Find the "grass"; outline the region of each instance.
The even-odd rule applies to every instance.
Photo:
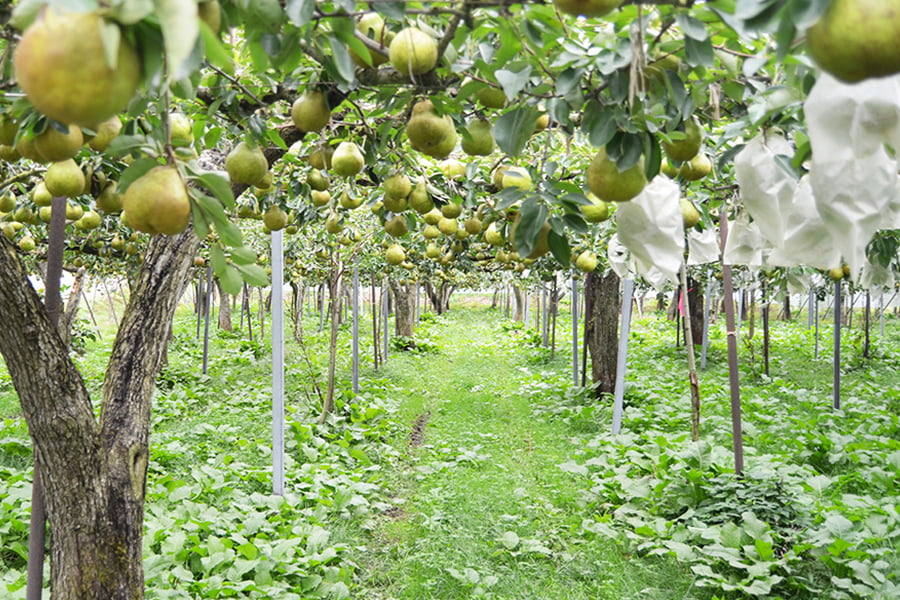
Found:
[[[503,332],[493,312],[456,308],[433,329],[441,350],[438,355],[394,355],[383,373],[396,385],[401,399],[401,413],[410,427],[418,415],[429,415],[424,445],[409,449],[405,467],[393,473],[388,488],[403,491],[395,500],[398,509],[394,517],[382,520],[375,534],[376,540],[358,559],[365,566],[363,584],[367,597],[423,599],[474,597],[522,599],[540,597],[568,599],[655,598],[683,597],[693,578],[672,561],[661,559],[633,561],[614,543],[601,540],[586,541],[572,534],[580,528],[579,501],[572,487],[572,477],[559,468],[582,443],[563,422],[535,419],[529,396],[521,394],[521,384],[542,369],[563,370],[568,360],[561,355],[552,363],[530,367],[515,332]]]
[[[751,339],[745,322],[740,344],[746,462],[756,484],[747,490],[727,478],[730,462],[730,427],[723,321],[712,330],[709,368],[700,374],[703,410],[701,445],[689,442],[689,395],[684,347],[676,347],[673,324],[653,312],[634,322],[627,383],[625,434],[614,440],[607,434],[611,407],[570,386],[570,318],[564,306],[557,329],[557,355],[535,345],[536,334],[488,308],[490,297],[455,295],[452,311],[441,317],[426,314],[416,333],[418,352],[391,351],[386,366],[374,372],[371,357],[371,322],[362,323],[361,396],[349,392],[349,323],[341,328],[337,414],[324,427],[314,425],[319,405],[313,381],[323,382],[327,332],[318,333],[318,316],[307,311],[304,325],[306,353],[290,338],[287,345],[288,492],[282,501],[270,497],[268,340],[249,340],[244,333],[213,332],[208,374],[201,373],[202,343],[195,337],[195,317],[186,305],[178,312],[168,365],[159,378],[155,400],[145,546],[148,598],[213,598],[225,592],[248,597],[285,597],[304,588],[303,598],[367,597],[375,600],[488,598],[499,599],[709,598],[731,574],[706,555],[706,537],[690,546],[717,573],[698,577],[684,551],[665,536],[689,536],[671,511],[685,501],[695,510],[740,516],[746,507],[727,494],[749,494],[755,510],[772,522],[802,516],[815,547],[852,547],[850,555],[812,556],[806,550],[764,563],[767,573],[782,573],[795,592],[784,598],[846,597],[827,584],[831,576],[844,583],[864,567],[892,581],[890,562],[872,560],[891,539],[873,528],[895,517],[862,510],[890,489],[892,461],[900,465],[898,340],[897,320],[889,317],[886,337],[873,334],[871,359],[862,359],[859,327],[844,333],[843,374],[844,412],[831,413],[831,328],[822,325],[819,358],[813,356],[814,340],[803,316],[793,323],[773,322],[769,377],[761,371],[761,327]],[[1,588],[20,593],[31,447],[7,373],[0,368],[0,480],[9,493],[0,506]],[[75,357],[96,399],[111,344],[110,315],[98,300],[94,305],[104,337],[92,339],[82,322],[84,354]],[[851,520],[845,539],[833,541],[823,527],[837,513]],[[658,492],[648,491],[647,478],[657,481]],[[724,599],[744,596],[718,591]]]

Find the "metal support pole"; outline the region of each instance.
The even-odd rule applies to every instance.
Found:
[[[573,386],[577,387],[579,384],[578,343],[579,331],[578,327],[579,313],[579,303],[578,284],[577,279],[573,276],[571,280],[571,305],[572,327],[572,360]],[[525,314],[527,315],[527,309]]]
[[[634,281],[626,278],[623,282],[623,295],[621,307],[621,326],[618,350],[617,367],[614,394],[612,433],[617,434],[621,431],[624,409],[624,387],[630,325]]]
[[[842,308],[841,287],[841,281],[836,281],[834,291],[834,332],[833,377],[833,407],[836,411],[840,409],[840,371],[841,319]]]
[[[812,286],[809,289],[809,298],[808,321],[808,329],[812,329],[813,323],[813,304],[815,296],[814,289]]]
[[[884,297],[884,290],[882,290],[880,295],[879,306],[880,332],[880,334],[883,338],[885,334],[885,325],[884,312],[885,308]]]
[[[272,381],[273,411],[272,419],[273,461],[273,495],[284,495],[284,416],[285,412],[284,401],[284,372],[283,281],[284,277],[283,268],[283,230],[272,231],[271,238],[272,293],[272,327],[271,331],[272,343]]]
[[[354,394],[359,394],[359,278],[358,267],[354,265],[352,280],[352,294],[351,298],[352,304],[352,389]]]
[[[815,333],[814,356],[815,359],[818,359],[819,353],[819,309],[818,296],[814,294],[813,301],[814,323]]]

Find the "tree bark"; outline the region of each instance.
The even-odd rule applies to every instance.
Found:
[[[517,284],[513,284],[512,288],[515,302],[513,318],[515,322],[524,322],[525,298],[525,293],[521,286]]]
[[[65,310],[62,315],[59,326],[60,334],[66,346],[70,346],[72,330],[78,311],[82,294],[82,290],[86,271],[83,267],[78,270],[75,276],[73,284],[70,290]]]
[[[415,326],[415,287],[410,285],[403,285],[396,281],[390,280],[390,286],[394,297],[395,309],[395,335],[398,337],[413,337]]]
[[[233,327],[231,317],[231,297],[224,290],[219,279],[215,277],[216,286],[219,298],[219,308],[217,325],[219,329],[227,331],[233,331]]]
[[[688,305],[689,317],[691,321],[691,335],[694,346],[701,346],[703,342],[704,312],[704,301],[702,284],[689,276],[688,280]]]
[[[595,392],[598,398],[605,394],[612,394],[615,389],[615,381],[617,366],[619,310],[620,305],[619,290],[619,277],[611,269],[605,276],[594,272],[588,273],[585,279],[585,300],[586,304],[585,315],[586,338],[591,357],[592,382],[596,385]]]
[[[43,305],[27,279],[27,274],[7,239],[0,240],[0,311],[4,316],[4,327],[0,327],[0,352],[4,356],[32,438],[36,460],[40,462],[49,525],[52,535],[51,558],[51,584],[54,600],[130,600],[143,598],[142,529],[149,439],[151,394],[175,307],[188,279],[187,274],[200,242],[191,230],[174,237],[158,236],[151,241],[119,329],[106,373],[99,421],[95,418],[90,396],[56,328],[52,327]]]
[[[449,299],[454,289],[455,288],[446,282],[441,282],[438,286],[434,286],[431,282],[425,281],[425,288],[426,294],[436,313],[440,315],[449,310]]]

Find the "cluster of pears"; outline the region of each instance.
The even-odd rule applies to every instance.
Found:
[[[399,73],[408,76],[422,75],[434,69],[439,59],[437,42],[432,36],[416,27],[408,27],[396,33],[389,30],[383,18],[378,13],[370,12],[360,16],[356,25],[357,31],[370,40],[368,56],[360,56],[354,49],[349,49],[350,55],[356,65],[363,68],[376,68],[390,61],[391,66]]]
[[[686,181],[695,181],[705,177],[712,171],[712,162],[708,155],[701,152],[704,135],[704,130],[695,116],[683,121],[683,132],[679,132],[677,138],[662,141],[662,147],[667,156],[667,160],[663,162],[661,170],[664,174],[673,178],[679,176]],[[673,162],[681,164],[677,167]]]

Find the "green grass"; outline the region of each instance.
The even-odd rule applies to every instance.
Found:
[[[226,592],[253,598],[286,597],[303,589],[301,597],[390,599],[659,598],[853,598],[846,585],[876,597],[865,577],[870,571],[892,586],[900,576],[900,564],[884,550],[896,547],[898,517],[886,509],[900,469],[900,361],[900,327],[890,318],[885,338],[873,333],[872,358],[861,358],[859,325],[844,333],[843,374],[844,412],[831,412],[831,328],[822,325],[818,360],[805,321],[772,323],[770,376],[762,374],[760,326],[751,339],[745,322],[739,345],[747,482],[731,478],[729,399],[723,318],[713,330],[709,369],[699,374],[702,399],[701,444],[689,441],[689,394],[684,347],[676,347],[674,325],[655,312],[634,321],[626,393],[624,434],[609,436],[610,405],[570,386],[570,319],[565,304],[557,327],[557,355],[535,345],[537,333],[505,320],[502,310],[488,310],[490,297],[455,295],[452,311],[440,318],[428,314],[416,331],[417,352],[391,351],[386,366],[372,370],[370,312],[363,310],[361,395],[350,393],[349,322],[340,327],[337,411],[325,426],[315,426],[319,405],[313,382],[325,383],[327,332],[318,332],[318,316],[308,311],[304,321],[306,357],[294,339],[287,342],[288,492],[283,500],[270,497],[270,369],[268,341],[212,330],[208,374],[201,374],[202,347],[189,306],[179,309],[167,368],[160,374],[154,405],[145,544],[148,598],[212,598]],[[0,505],[0,589],[23,597],[25,529],[31,460],[30,443],[7,372],[0,368],[0,485],[9,492]],[[785,554],[758,560],[762,575],[746,578],[741,566],[722,562],[720,545],[731,539],[714,526],[688,528],[693,511],[730,522],[764,549],[773,541]],[[75,358],[97,399],[111,344],[109,313],[95,303],[104,339],[82,338],[85,352]],[[410,446],[410,431],[425,422],[423,444]],[[749,509],[771,529],[763,530],[741,516]]]
[[[559,371],[568,362],[561,354],[553,363],[531,366],[515,337],[522,332],[503,332],[494,313],[457,307],[436,326],[429,327],[442,350],[436,355],[393,355],[384,373],[397,387],[405,422],[411,427],[416,417],[430,412],[424,446],[408,449],[408,463],[393,473],[388,489],[403,490],[394,501],[398,511],[380,522],[374,541],[358,559],[365,565],[363,583],[367,597],[422,599],[474,597],[522,599],[539,597],[573,599],[684,597],[693,578],[671,560],[657,559],[634,561],[613,542],[580,538],[581,510],[571,476],[557,466],[569,459],[582,443],[563,422],[535,419],[530,398],[521,392],[521,383],[547,367]]]

